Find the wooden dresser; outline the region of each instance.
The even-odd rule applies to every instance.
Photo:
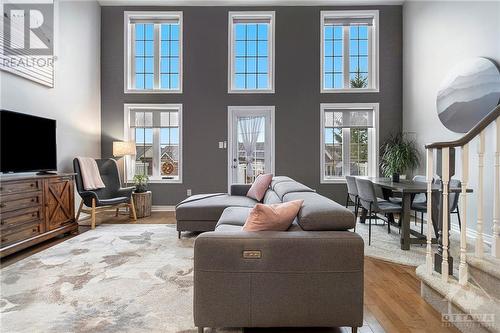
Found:
[[[61,234],[76,231],[78,226],[75,220],[74,211],[74,174],[57,174],[53,175],[29,176],[6,175],[0,176],[0,258]]]

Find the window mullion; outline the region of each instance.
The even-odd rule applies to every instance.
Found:
[[[342,131],[343,148],[342,152],[343,164],[343,176],[350,175],[350,128],[343,128]]]
[[[158,179],[160,179],[160,171],[161,155],[160,134],[160,128],[156,127],[154,128],[153,129],[153,157],[152,155],[153,163],[153,178]]]
[[[372,54],[373,54],[372,50],[373,44],[372,46],[373,40],[372,42],[373,27],[368,25],[367,29],[368,33],[367,48],[367,52],[368,78],[368,86],[366,87],[370,88],[373,86],[373,82],[375,79],[372,75]]]
[[[350,84],[349,83],[349,68],[350,64],[349,51],[349,40],[350,36],[349,31],[349,26],[344,25],[343,28],[343,59],[344,57],[343,66],[344,76],[343,78],[344,88],[349,88]]]
[[[160,32],[160,27],[161,25],[155,22],[154,27],[154,89],[160,89],[160,57],[161,59],[160,50],[161,50],[160,45],[161,41]]]

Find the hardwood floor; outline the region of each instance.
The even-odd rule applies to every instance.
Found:
[[[443,327],[441,321],[441,315],[436,311],[420,297],[420,283],[415,274],[415,268],[386,262],[365,256],[364,326],[357,331],[361,333],[399,333],[448,332],[458,333],[459,331],[452,327]],[[66,235],[37,245],[7,257],[1,261],[1,268],[5,267],[75,236],[76,235]],[[351,328],[343,328],[323,329],[246,329],[245,332],[258,333],[276,332],[281,333],[290,332],[297,333],[301,332],[322,333],[344,333],[351,332]],[[151,217],[140,219],[135,223],[148,224],[158,224],[175,223],[175,217],[173,212],[153,212]],[[111,212],[98,215],[98,223],[132,223],[126,214],[122,214],[117,217]],[[79,226],[79,232],[83,233],[91,229],[87,226]]]

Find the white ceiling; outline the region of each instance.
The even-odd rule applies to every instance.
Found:
[[[333,6],[340,6],[381,5],[401,5],[405,0],[98,0],[101,5],[106,6],[120,6],[127,5],[134,6],[138,5],[147,6],[312,6],[316,5]]]

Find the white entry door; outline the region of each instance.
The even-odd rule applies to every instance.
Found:
[[[228,184],[247,184],[252,183],[259,174],[266,173],[274,173],[274,106],[228,106]]]

